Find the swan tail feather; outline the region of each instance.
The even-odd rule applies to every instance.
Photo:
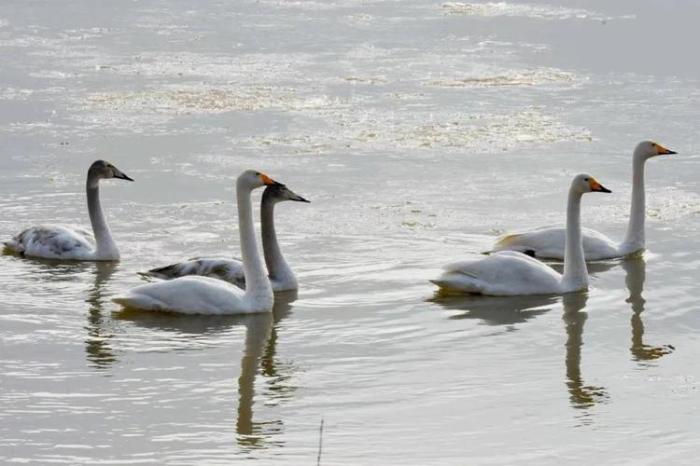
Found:
[[[180,264],[172,264],[170,265],[164,266],[151,269],[146,272],[147,275],[149,275],[160,278],[173,278],[177,277],[182,276]]]
[[[443,274],[440,278],[429,280],[440,288],[439,292],[444,295],[465,293],[476,294],[481,294],[483,291],[482,287],[473,275],[464,273],[457,273],[456,272]]]
[[[119,296],[112,298],[112,301],[126,308],[148,310],[164,310],[168,307],[161,301],[149,296],[131,293],[125,296]]]
[[[24,249],[19,241],[17,241],[17,238],[12,238],[11,240],[5,241],[1,244],[3,244],[3,249],[10,252],[15,253],[22,253]]]
[[[510,234],[504,235],[499,238],[494,245],[493,251],[496,251],[508,249],[523,235],[520,233],[514,233]]]

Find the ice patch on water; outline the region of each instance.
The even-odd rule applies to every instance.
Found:
[[[56,79],[61,80],[76,77],[73,73],[59,71],[57,70],[42,70],[40,71],[30,72],[29,75],[34,78],[47,79]]]
[[[278,8],[299,9],[317,11],[324,11],[348,8],[360,6],[366,7],[368,3],[378,3],[377,1],[355,0],[345,0],[340,2],[305,0],[261,0],[259,3]]]
[[[552,116],[544,114],[535,108],[522,111],[494,114],[463,114],[432,116],[424,114],[407,115],[397,115],[390,112],[373,111],[357,113],[328,112],[325,120],[334,125],[327,130],[311,133],[307,132],[258,136],[237,143],[247,143],[260,147],[275,147],[281,150],[299,153],[321,153],[333,151],[347,151],[372,153],[381,152],[395,152],[399,150],[435,150],[457,152],[497,153],[528,145],[547,144],[565,141],[588,141],[592,138],[589,130],[567,126]]]
[[[498,152],[526,144],[537,144],[576,140],[589,140],[591,136],[587,130],[568,127],[550,115],[541,114],[537,109],[511,113],[459,116],[449,120],[420,125],[409,129],[400,129],[395,136],[395,143],[405,147],[455,148],[459,150],[486,152]]]
[[[449,14],[458,15],[489,17],[497,17],[501,16],[514,17],[524,17],[542,19],[558,20],[575,19],[604,20],[611,19],[600,14],[585,9],[533,4],[520,4],[504,2],[487,2],[483,3],[461,2],[444,2],[441,7]]]
[[[680,219],[690,215],[700,215],[700,195],[695,193],[672,187],[668,187],[649,195],[650,199],[648,203],[651,204],[647,209],[647,216],[653,221],[668,222]]]
[[[130,57],[128,62],[109,64],[109,68],[120,74],[133,75],[154,78],[171,78],[184,80],[194,78],[207,78],[213,82],[232,83],[245,83],[258,84],[262,82],[275,82],[302,81],[304,77],[299,68],[313,62],[313,55],[301,53],[280,54],[272,53],[261,53],[222,55],[215,55],[184,52],[175,54],[162,53],[144,53],[134,57]]]
[[[133,92],[95,93],[87,97],[88,106],[113,111],[180,114],[195,113],[219,113],[233,111],[254,111],[264,109],[275,109],[291,111],[310,110],[326,107],[333,104],[334,99],[324,95],[306,97],[298,96],[292,88],[259,86],[247,87],[230,87],[202,88],[187,86],[178,86],[168,90],[160,90]]]
[[[0,100],[26,100],[36,92],[31,89],[21,89],[9,87],[4,88],[0,88]]]
[[[432,86],[445,87],[493,87],[516,86],[533,86],[552,83],[570,83],[576,80],[575,74],[552,68],[539,68],[541,69],[513,71],[483,76],[485,75],[470,76],[462,78],[440,79],[430,81],[425,83]]]

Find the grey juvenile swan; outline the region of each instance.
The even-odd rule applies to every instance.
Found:
[[[120,257],[118,249],[112,237],[101,208],[99,196],[99,180],[114,178],[131,181],[133,180],[110,163],[103,160],[97,160],[90,166],[87,176],[86,189],[88,210],[94,236],[94,240],[90,233],[81,229],[73,229],[57,225],[42,225],[28,228],[16,235],[10,240],[4,243],[6,249],[13,253],[28,257],[62,260],[91,261],[117,261]]]

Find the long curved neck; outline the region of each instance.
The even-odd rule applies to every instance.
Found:
[[[119,251],[112,237],[101,207],[99,196],[99,180],[88,175],[86,185],[87,203],[89,215],[96,243],[96,250],[95,255],[97,259],[110,260],[119,260]]]
[[[294,274],[284,258],[281,252],[277,238],[274,222],[274,212],[275,202],[267,198],[263,198],[261,206],[261,218],[262,240],[264,256],[270,279],[272,280],[288,282],[292,281],[296,281]]]
[[[253,221],[251,194],[251,189],[239,181],[236,188],[239,219],[239,229],[243,263],[246,282],[246,288],[245,295],[260,300],[269,300],[270,308],[272,304],[272,292],[269,280],[267,276],[258,252]]]
[[[567,221],[564,264],[564,272],[562,280],[562,285],[565,292],[577,291],[588,288],[588,276],[582,242],[582,234],[580,221],[581,193],[575,191],[572,186],[569,192],[567,210]]]
[[[634,156],[633,163],[632,194],[630,216],[627,232],[624,241],[621,246],[631,252],[644,248],[645,244],[645,193],[644,178],[645,158]]]

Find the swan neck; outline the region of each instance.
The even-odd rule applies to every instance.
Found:
[[[645,158],[635,156],[633,163],[632,194],[630,215],[628,227],[625,239],[623,245],[631,252],[644,248],[645,244]]]
[[[564,271],[562,282],[564,292],[568,292],[582,290],[588,288],[588,274],[585,259],[582,241],[581,219],[581,200],[582,194],[572,188],[569,193],[567,208],[567,222],[565,248]]]
[[[269,281],[262,263],[258,250],[253,222],[251,195],[252,189],[239,180],[237,184],[237,202],[239,218],[239,229],[243,263],[246,282],[246,295],[254,297],[259,300],[268,300],[272,302],[272,292]]]
[[[120,259],[118,249],[112,237],[111,232],[106,222],[101,206],[99,194],[99,179],[88,175],[86,186],[86,191],[88,211],[93,232],[96,244],[95,259],[114,260]]]
[[[277,281],[286,281],[295,280],[294,275],[281,252],[276,233],[274,221],[274,212],[275,202],[263,196],[261,207],[261,217],[262,239],[264,257],[270,279]]]

